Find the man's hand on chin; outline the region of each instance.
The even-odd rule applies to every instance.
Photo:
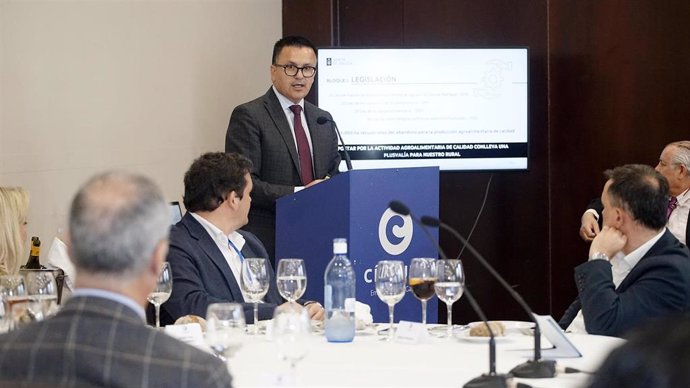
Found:
[[[589,256],[591,259],[595,254],[600,253],[605,254],[609,259],[622,250],[627,241],[627,237],[619,230],[610,226],[604,226],[601,231],[593,240],[590,247]]]

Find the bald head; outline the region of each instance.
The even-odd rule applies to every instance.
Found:
[[[109,172],[92,177],[78,192],[71,205],[69,221],[69,233],[71,245],[71,257],[79,272],[118,277],[135,275],[149,263],[152,254],[160,241],[167,238],[170,224],[167,206],[159,189],[152,181],[140,175],[117,172]]]

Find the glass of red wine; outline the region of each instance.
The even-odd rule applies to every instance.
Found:
[[[426,329],[427,315],[427,301],[431,299],[435,293],[434,285],[437,279],[436,266],[436,258],[413,258],[410,263],[408,274],[408,282],[415,297],[421,301],[422,309],[422,323]]]

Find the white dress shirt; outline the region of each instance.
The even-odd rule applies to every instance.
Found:
[[[690,188],[676,197],[678,202],[678,204],[669,217],[667,225],[668,229],[683,243],[687,245],[686,236],[686,231],[690,209]]]
[[[220,250],[229,266],[233,274],[238,285],[240,285],[242,259],[235,250],[230,246],[229,241],[236,247],[238,251],[242,250],[245,244],[245,240],[243,236],[235,231],[226,236],[220,229],[204,218],[190,211],[190,213],[204,228]],[[243,291],[243,299],[247,300],[246,296]]]
[[[313,147],[309,128],[307,124],[306,117],[304,110],[304,100],[302,99],[299,104],[295,104],[286,97],[279,93],[273,85],[273,90],[277,97],[289,124],[293,137],[294,144],[296,149],[298,148],[294,130],[294,113],[289,109],[293,105],[300,105],[302,109],[301,119],[303,128],[308,141],[313,165]],[[305,188],[303,186],[296,186],[293,192],[297,192]]]
[[[294,130],[294,114],[289,108],[294,105],[300,105],[302,109],[301,119],[303,128],[305,132],[309,145],[312,156],[312,163],[313,161],[313,148],[309,128],[307,124],[306,117],[304,110],[304,100],[302,100],[297,104],[294,103],[284,96],[278,92],[274,85],[273,90],[277,97],[284,113],[290,126],[292,132],[294,144],[297,150],[297,143]]]
[[[618,252],[614,257],[610,259],[612,274],[612,280],[616,289],[617,289],[633,268],[649,250],[662,236],[666,231],[665,227],[660,233],[649,240],[627,255],[624,255],[622,252]],[[567,332],[578,333],[587,333],[585,327],[583,314],[581,309],[566,330]]]

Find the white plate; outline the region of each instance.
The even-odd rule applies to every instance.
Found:
[[[365,335],[376,334],[375,326],[372,324],[368,325],[362,325],[361,327],[357,327],[355,330],[356,335]],[[316,334],[324,334],[324,322],[320,321],[312,320],[311,325],[312,332]]]
[[[505,329],[504,332],[504,336],[521,335],[532,335],[532,329],[534,326],[534,322],[522,321],[497,321],[502,323]],[[484,323],[479,321],[478,321],[476,322],[472,322],[468,325],[470,328]]]
[[[503,335],[499,336],[495,336],[496,343],[508,341],[513,338],[532,334],[532,329],[534,326],[534,322],[516,321],[498,321],[502,323],[505,329]],[[455,335],[460,339],[471,342],[487,343],[490,337],[480,336],[470,336],[470,329],[477,325],[483,325],[484,323],[480,321],[468,323],[469,328]]]
[[[479,343],[488,343],[490,338],[491,337],[470,336],[470,330],[468,329],[456,334],[455,333],[455,337],[460,339],[464,341]],[[511,341],[510,340],[515,337],[508,336],[495,336],[495,343],[499,343]]]

